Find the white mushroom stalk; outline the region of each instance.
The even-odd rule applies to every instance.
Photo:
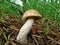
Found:
[[[17,38],[17,40],[19,40],[27,43],[27,35],[31,29],[32,26],[34,22],[34,19],[28,19],[22,27],[19,32]]]

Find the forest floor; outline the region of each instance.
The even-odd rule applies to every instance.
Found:
[[[31,30],[28,35],[27,40],[28,38],[28,43],[27,44],[23,42],[19,41],[16,40],[17,35],[20,29],[24,23],[21,19],[22,18],[15,18],[12,16],[10,16],[8,15],[4,17],[4,20],[0,20],[0,45],[17,45],[15,44],[20,45],[60,45],[60,29],[59,31],[56,25],[57,24],[53,22],[52,25],[50,22],[49,24],[49,28],[48,29],[46,28],[46,24],[48,20],[49,19],[44,19],[43,23],[39,20],[35,21],[34,25],[32,26]],[[46,33],[46,29],[48,30]]]

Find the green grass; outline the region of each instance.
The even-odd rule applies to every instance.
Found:
[[[45,34],[47,35],[49,32],[49,28],[48,24],[46,25]]]
[[[0,29],[0,33],[2,34],[6,41],[8,40],[6,34],[2,29],[1,27]]]
[[[60,23],[59,25],[60,21],[60,0],[54,0],[56,1],[52,0],[48,0],[48,2],[45,1],[47,0],[29,0],[27,3],[26,0],[22,0],[23,2],[23,7],[20,6],[14,3],[7,0],[1,0],[0,3],[0,14],[2,18],[3,16],[3,15],[8,13],[9,14],[16,16],[18,16],[18,12],[20,11],[24,13],[26,10],[30,9],[34,9],[38,11],[39,11],[39,13],[44,17],[42,18],[46,18],[51,22],[57,22],[58,28],[60,28]],[[56,2],[59,1],[59,3]],[[51,1],[51,2],[50,3],[50,1]]]
[[[24,2],[23,10],[24,12],[29,9],[34,9],[40,12],[40,14],[44,17],[42,18],[46,18],[51,22],[57,22],[58,24],[57,23],[59,29],[60,27],[60,0],[54,0],[56,1],[52,0],[48,0],[48,2],[45,1],[47,0],[41,0],[43,1],[39,0],[40,1],[34,0],[30,0],[30,1],[26,3]],[[59,4],[56,2],[59,1]],[[51,1],[51,2],[50,3],[50,1]]]

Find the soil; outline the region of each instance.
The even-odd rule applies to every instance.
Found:
[[[51,23],[50,22],[48,23],[49,27],[48,26],[48,31],[46,33],[46,27],[48,20],[49,19],[44,19],[43,21],[37,20],[35,22],[32,27],[30,32],[29,33],[27,38],[28,42],[29,43],[26,43],[19,41],[16,40],[17,35],[20,29],[25,22],[22,21],[21,18],[16,18],[12,16],[8,15],[6,16],[5,16],[4,20],[0,20],[0,45],[60,45],[60,31],[57,27],[56,23],[55,22]]]

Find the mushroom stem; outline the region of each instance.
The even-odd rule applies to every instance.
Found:
[[[22,41],[27,43],[27,35],[31,29],[32,26],[34,22],[34,19],[28,19],[24,25],[23,25],[18,34],[17,39],[18,40]]]

